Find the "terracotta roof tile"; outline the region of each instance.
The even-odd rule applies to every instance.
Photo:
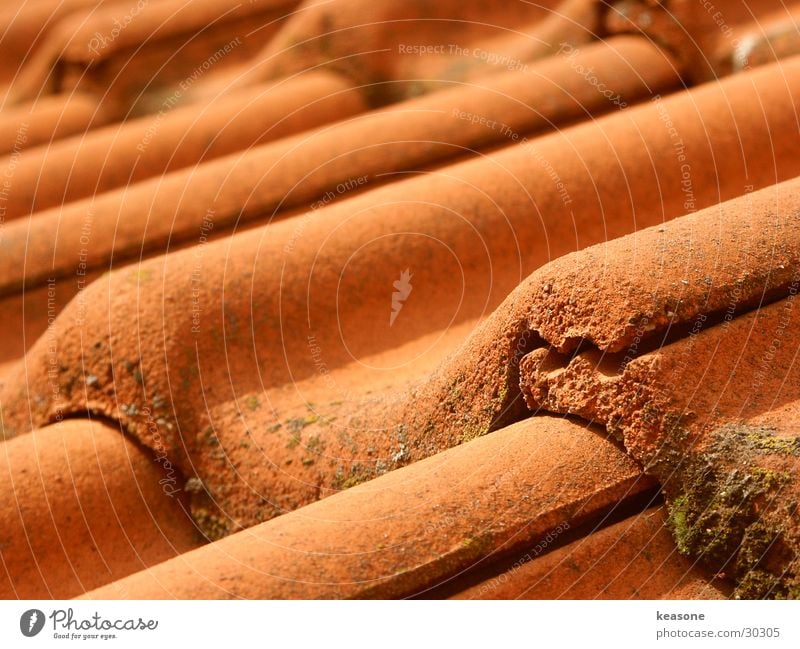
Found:
[[[292,138],[287,138],[201,165],[35,215],[31,219],[7,224],[4,235],[3,289],[18,289],[23,271],[29,283],[74,272],[81,248],[82,229],[91,228],[95,242],[80,261],[92,267],[107,264],[112,252],[116,262],[164,243],[197,238],[207,219],[218,229],[238,224],[245,219],[270,219],[285,208],[322,205],[393,173],[413,170],[487,145],[519,142],[529,133],[545,130],[560,122],[577,119],[594,110],[605,111],[611,105],[585,78],[570,73],[570,65],[593,63],[597,77],[619,88],[623,104],[648,95],[654,89],[668,90],[676,85],[676,74],[668,57],[647,43],[627,38],[587,47],[571,64],[563,59],[540,63],[527,72],[514,71],[488,78],[479,85],[452,88],[381,111],[365,113]],[[172,157],[187,148],[185,164],[225,147],[246,146],[263,132],[243,113],[243,127],[223,130],[209,146],[206,131],[219,126],[222,106],[210,115],[186,108],[155,123],[166,133],[143,152],[130,149],[144,142],[154,122],[146,117],[119,130],[111,126],[85,140],[77,138],[14,160],[15,173],[6,194],[7,217],[28,213],[32,204],[42,207],[126,182],[124,178],[152,176],[159,166],[179,167]],[[334,80],[324,75],[313,86],[310,78],[290,83],[287,91],[302,87],[308,100],[325,91],[339,93],[319,102],[319,109],[337,109],[339,117],[354,113],[359,102]],[[493,173],[515,193],[526,191],[513,176],[495,168]],[[246,98],[247,113],[270,101],[271,93],[262,99]],[[311,121],[320,116],[313,102],[299,121]],[[86,173],[74,179],[74,166],[87,158]],[[537,164],[530,154],[517,150],[513,158]],[[293,119],[277,122],[276,131],[285,131],[295,123]],[[142,205],[150,206],[151,220],[138,218]],[[52,236],[55,222],[60,223],[57,239]],[[229,100],[233,116],[239,105]],[[285,93],[278,84],[275,95]],[[173,147],[159,148],[171,140]],[[108,170],[109,155],[115,164]],[[427,179],[415,184],[424,188]]]
[[[344,80],[329,74],[312,73],[297,78],[249,89],[216,101],[211,105],[189,105],[141,117],[39,147],[0,162],[13,171],[4,202],[7,220],[108,191],[242,150],[335,120],[349,117],[363,110],[365,106],[358,93]]]
[[[235,2],[154,0],[129,21],[131,1],[38,1],[33,9],[17,2],[0,15],[0,52],[15,65],[0,113],[0,319],[0,491],[12,495],[0,509],[0,593],[5,597],[739,597],[798,595],[796,340],[793,308],[799,263],[800,65],[796,6],[719,0],[718,16],[689,0],[543,3],[403,3],[369,0]]]
[[[12,154],[34,146],[41,145],[85,131],[102,124],[103,118],[97,111],[97,105],[92,97],[76,94],[44,97],[36,101],[6,109],[0,113],[0,154]]]
[[[736,50],[752,32],[764,33],[764,27],[775,20],[777,12],[786,18],[791,9],[781,0],[759,0],[745,2],[741,0],[717,0],[714,4],[698,5],[690,0],[667,0],[663,2],[639,2],[635,0],[623,0],[609,7],[605,15],[604,24],[610,33],[631,33],[644,34],[660,43],[673,52],[685,67],[687,77],[696,82],[711,80],[735,70],[747,69],[749,65],[735,64]],[[783,53],[774,49],[765,60],[772,61]],[[759,63],[754,59],[751,64]]]
[[[572,0],[563,4],[553,0],[536,3],[513,3],[497,4],[448,0],[435,3],[397,3],[390,0],[342,0],[333,5],[307,0],[301,4],[282,30],[269,42],[251,69],[244,71],[233,84],[246,85],[320,66],[328,67],[366,84],[380,83],[388,79],[400,79],[399,86],[377,86],[374,90],[376,101],[383,102],[423,92],[443,80],[460,80],[482,75],[494,69],[523,67],[524,63],[552,54],[560,42],[580,43],[593,40],[599,31],[599,14],[596,3],[589,0]]]
[[[509,570],[492,576],[456,594],[455,599],[720,599],[729,594],[725,583],[712,583],[708,576],[679,554],[666,525],[667,515],[663,506],[646,511],[592,533],[565,546],[550,551],[546,538],[514,559]]]
[[[6,503],[0,511],[3,539],[0,575],[0,596],[4,598],[68,598],[195,548],[199,542],[189,518],[181,504],[174,474],[145,454],[116,428],[103,423],[73,420],[54,425],[6,443],[0,456],[0,486]],[[177,497],[165,497],[169,490]]]
[[[294,3],[290,0],[260,0],[256,2],[238,2],[234,0],[205,0],[201,3],[178,0],[161,0],[143,3],[138,0],[113,0],[98,3],[93,0],[76,0],[75,5],[97,5],[83,10],[68,11],[57,21],[33,56],[21,65],[8,94],[16,101],[29,100],[47,92],[92,92],[101,98],[105,109],[124,117],[131,110],[148,110],[150,93],[173,92],[179,87],[191,85],[213,67],[216,71],[246,60],[261,48],[280,26],[281,19]]]
[[[678,545],[737,580],[742,595],[787,594],[797,581],[798,544],[792,513],[797,496],[796,458],[800,445],[793,431],[794,391],[798,381],[793,363],[796,352],[793,300],[797,289],[800,236],[795,217],[799,209],[798,181],[790,181],[555,261],[525,281],[493,316],[500,321],[488,330],[521,330],[537,343],[519,362],[520,385],[529,409],[568,413],[599,422],[624,439],[627,450],[661,483],[678,524]]]
[[[64,0],[60,2],[17,0],[7,0],[0,11],[0,51],[6,64],[0,72],[3,83],[10,84],[17,81],[21,66],[30,61],[46,41],[48,37],[61,23],[64,19],[72,15],[79,14],[83,16],[102,6],[124,5],[127,0]]]
[[[537,541],[560,524],[578,525],[653,484],[642,478],[634,462],[598,433],[563,419],[541,417],[528,420],[446,452],[389,473],[377,479],[202,548],[88,595],[101,598],[218,597],[275,598],[354,597],[393,597],[420,594],[441,581],[490,557]]]

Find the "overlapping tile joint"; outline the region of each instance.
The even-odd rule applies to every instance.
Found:
[[[0,12],[0,87],[0,323],[0,596],[7,598],[780,598],[800,596],[800,386],[797,296],[800,278],[800,5],[774,0],[543,0],[536,2],[345,0],[7,0]]]

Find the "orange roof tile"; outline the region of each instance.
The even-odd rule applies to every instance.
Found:
[[[3,530],[2,561],[0,571],[0,598],[69,598],[192,549],[199,543],[181,501],[182,493],[177,483],[177,475],[164,460],[157,464],[115,427],[103,423],[73,420],[54,425],[6,443],[0,456],[0,487],[7,503],[0,509],[0,524]]]
[[[458,573],[492,557],[535,542],[560,525],[574,526],[601,514],[619,500],[630,497],[651,486],[628,457],[596,432],[560,418],[533,418],[470,443],[391,472],[379,478],[184,555],[89,594],[99,598],[156,598],[171,597],[232,598],[398,597],[419,594]]]
[[[667,515],[663,507],[646,510],[627,519],[597,530],[580,539],[552,550],[545,539],[513,560],[509,569],[487,577],[454,595],[454,599],[718,599],[728,596],[726,583],[714,582],[689,560],[679,554],[666,525]]]
[[[719,0],[715,13],[689,0],[527,3],[270,0],[263,2],[159,0],[140,7],[129,0],[12,1],[0,14],[0,53],[17,68],[5,76],[0,124],[0,490],[10,496],[0,508],[0,594],[4,597],[210,597],[701,598],[798,596],[800,537],[794,515],[798,496],[794,301],[800,258],[798,215],[800,64],[796,5]]]

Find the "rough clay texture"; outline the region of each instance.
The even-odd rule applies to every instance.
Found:
[[[619,502],[654,486],[627,455],[597,431],[560,417],[535,417],[464,445],[444,452],[212,544],[87,594],[88,598],[384,598],[420,595],[454,575],[513,550],[530,546],[561,525],[576,527]]]
[[[561,291],[548,298],[546,275],[565,265],[556,261],[523,285],[485,328],[427,379],[385,386],[385,393],[309,403],[281,388],[315,375],[322,376],[361,358],[486,314],[528,273],[559,254],[681,214],[687,201],[673,139],[662,118],[666,111],[685,143],[687,158],[696,170],[694,196],[699,206],[742,192],[748,181],[760,186],[796,171],[798,138],[790,133],[796,116],[783,79],[800,75],[800,60],[765,69],[542,138],[535,147],[519,146],[449,168],[448,173],[409,179],[273,225],[209,244],[202,239],[195,249],[124,268],[102,277],[72,301],[5,384],[0,395],[7,438],[48,423],[59,417],[90,412],[114,419],[152,451],[166,454],[188,480],[194,515],[210,538],[217,538],[500,427],[524,415],[516,377],[519,360],[536,345],[535,329],[555,339],[549,308],[538,309],[537,323],[528,320],[526,290],[555,306]],[[384,290],[396,280],[398,271],[387,259],[419,269],[414,303],[404,326],[389,327]],[[770,166],[750,162],[765,157],[763,141],[786,125],[787,134],[774,142]],[[437,280],[443,276],[462,278],[456,289]],[[609,322],[629,320],[608,307]],[[744,135],[738,142],[728,135],[738,127]],[[709,112],[720,116],[711,124],[703,116]]]
[[[332,75],[311,73],[294,79],[248,89],[214,102],[212,110],[208,105],[189,105],[107,126],[88,134],[81,134],[0,159],[0,168],[7,170],[9,179],[4,192],[5,218],[9,220],[51,208],[56,211],[65,204],[120,188],[127,188],[140,181],[192,166],[339,119],[345,119],[366,109],[359,93],[343,80]]]
[[[737,582],[737,597],[797,597],[800,592],[800,533],[796,521],[800,443],[796,430],[799,377],[795,361],[799,338],[795,297],[800,286],[800,184],[791,181],[656,229],[651,229],[550,265],[516,293],[528,296],[527,322],[547,341],[521,359],[521,386],[529,409],[569,413],[605,425],[609,432],[622,438],[628,451],[662,484],[669,503],[671,523],[679,548]],[[572,303],[575,309],[560,308],[558,320],[551,318],[553,301]]]
[[[74,273],[79,263],[92,268],[115,265],[146,253],[158,253],[182,243],[195,244],[201,233],[216,234],[249,221],[281,218],[291,208],[319,208],[362,189],[370,189],[389,175],[465,156],[487,146],[519,143],[527,136],[585,116],[610,110],[613,104],[569,66],[592,64],[595,78],[616,89],[629,104],[655,91],[665,92],[676,86],[679,78],[669,57],[644,40],[627,37],[587,46],[572,61],[562,57],[537,64],[529,70],[500,73],[469,86],[453,85],[430,95],[403,102],[383,110],[362,113],[361,92],[331,74],[312,73],[264,87],[251,88],[215,101],[213,112],[206,105],[179,107],[163,116],[144,117],[40,149],[0,160],[0,168],[14,169],[4,194],[6,223],[0,245],[0,294]],[[341,121],[270,143],[265,142],[318,125],[322,119]],[[142,206],[148,206],[149,218],[141,219]],[[76,165],[84,171],[76,178],[73,170]],[[37,210],[30,219],[19,218]]]
[[[469,587],[455,595],[455,599],[721,599],[729,595],[724,583],[711,583],[707,576],[692,562],[678,553],[666,524],[668,515],[665,507],[657,507],[601,529],[597,529],[585,537],[554,549],[547,542],[547,537],[515,560],[510,569]]]
[[[0,467],[4,594],[66,597],[112,581],[115,596],[402,596],[444,592],[454,577],[502,569],[508,554],[538,558],[505,575],[522,588],[565,553],[560,525],[588,526],[653,497],[657,478],[667,499],[668,523],[681,552],[731,581],[738,597],[797,596],[794,268],[797,268],[795,185],[752,191],[800,174],[800,61],[789,60],[750,71],[751,65],[774,60],[767,23],[750,23],[776,3],[719,0],[733,33],[711,26],[713,15],[692,1],[548,4],[391,0],[160,0],[144,8],[112,42],[92,47],[134,0],[60,0],[51,28],[36,10],[0,9],[1,53],[12,52],[0,77],[8,81],[0,132],[4,186],[0,237],[0,417],[7,463]],[[657,530],[663,576],[635,589],[652,557],[635,555],[625,582],[635,596],[701,595],[709,579],[692,569],[688,585],[676,577],[688,561],[670,553],[662,526],[603,529],[572,556],[587,562],[599,557],[612,534],[621,533],[632,549]],[[400,48],[434,39],[511,54],[522,71],[459,54],[417,56]],[[749,71],[662,99],[683,80],[705,78],[697,55],[710,56],[711,69]],[[653,229],[551,264],[531,277],[491,318],[487,316],[527,274],[562,255],[656,224]],[[676,38],[664,10],[682,14],[697,51]],[[392,287],[414,268],[414,293],[400,311]],[[572,592],[591,587],[626,594],[591,570]],[[731,35],[766,37],[753,50],[730,52]],[[653,41],[638,34],[595,39],[651,21]],[[32,55],[13,80],[6,76],[22,43]],[[746,193],[746,198],[680,221],[669,220]],[[622,111],[599,89],[612,86],[623,100],[642,104]],[[270,144],[264,138],[315,128]],[[118,579],[156,564],[156,581],[145,573]],[[204,540],[223,540],[175,559]]]
[[[193,529],[175,472],[163,458],[156,462],[116,428],[104,423],[82,420],[68,420],[7,442],[0,456],[0,492],[5,500],[0,510],[0,547],[3,553],[0,568],[0,598],[49,598],[66,599],[165,561],[200,545],[202,537]]]

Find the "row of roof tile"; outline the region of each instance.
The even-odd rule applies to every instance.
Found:
[[[737,597],[796,596],[798,587],[797,490],[793,303],[797,270],[798,94],[800,87],[796,9],[772,2],[719,1],[719,17],[690,2],[544,3],[254,2],[160,0],[149,3],[39,0],[6,9],[0,48],[19,64],[0,113],[3,184],[0,188],[0,310],[9,336],[0,344],[0,489],[14,496],[0,512],[0,594],[5,597]]]

